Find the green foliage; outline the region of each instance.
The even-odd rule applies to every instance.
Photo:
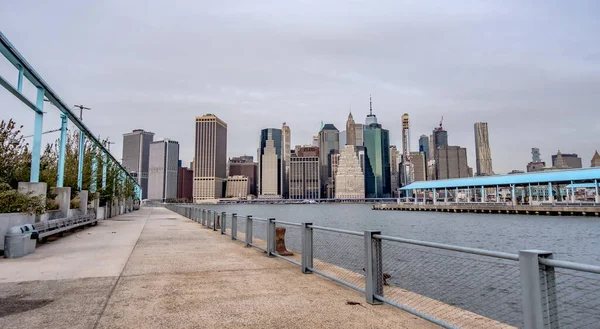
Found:
[[[43,214],[46,210],[46,205],[40,197],[29,194],[21,194],[16,190],[11,188],[11,186],[6,183],[0,183],[0,213],[11,213],[24,212],[32,214]]]
[[[28,146],[21,132],[22,126],[17,127],[16,123],[11,118],[7,123],[3,119],[0,123],[0,183],[5,183],[10,185],[11,187],[16,188],[19,181],[28,181],[30,173],[31,155],[29,151]]]

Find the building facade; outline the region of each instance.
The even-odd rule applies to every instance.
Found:
[[[228,176],[227,180],[226,192],[225,197],[228,198],[233,198],[246,199],[250,193],[250,185],[248,176],[237,175],[232,176]]]
[[[425,154],[422,152],[411,152],[411,159],[413,178],[413,182],[418,181],[423,181],[427,180],[427,163]]]
[[[400,175],[399,173],[402,155],[399,152],[396,145],[391,145],[389,149],[390,159],[390,173],[391,187],[392,196],[396,196],[400,181]]]
[[[594,156],[593,154],[593,156],[591,160],[591,167],[600,167],[600,155],[596,149]]]
[[[331,155],[339,153],[339,130],[332,124],[325,124],[319,133],[320,171],[321,189],[321,195],[326,196],[328,190],[333,192],[333,181]]]
[[[376,123],[372,123],[365,128],[364,132],[365,158],[365,198],[386,198],[391,196],[391,178],[389,146],[389,131],[382,128],[380,124]]]
[[[257,170],[257,163],[253,162],[253,156],[241,156],[239,157],[233,157],[229,159],[229,176],[246,176],[248,179],[248,183],[250,187],[250,194],[256,196],[257,194],[256,190]]]
[[[360,146],[360,147],[364,146],[364,136],[363,138],[364,125],[359,123],[356,123],[354,127],[355,127],[355,136],[354,136],[356,141],[355,144],[355,146]]]
[[[290,172],[289,187],[290,199],[308,200],[321,199],[320,169],[320,163],[318,155],[310,151],[305,152],[307,153],[299,152],[290,157]]]
[[[194,179],[193,196],[194,202],[201,200],[222,198],[225,192],[224,187],[226,181],[227,159],[227,124],[215,115],[210,114],[195,118],[195,136],[194,173]]]
[[[435,152],[435,150],[441,147],[447,147],[448,145],[448,133],[440,124],[440,127],[434,129],[433,131],[432,138],[433,150],[430,150],[430,152]]]
[[[148,188],[148,199],[155,200],[173,200],[177,198],[178,184],[179,152],[179,142],[167,139],[163,139],[165,140],[152,142],[149,151],[149,165]]]
[[[552,155],[552,166],[558,169],[578,168],[582,168],[582,159],[576,154],[565,154],[560,152],[560,150],[554,155]],[[559,158],[562,158],[562,161],[559,161]]]
[[[141,188],[142,192],[142,199],[148,199],[148,191],[149,159],[150,145],[153,141],[154,133],[145,131],[142,129],[137,129],[129,133],[123,134],[123,141],[122,164],[125,169],[134,177]]]
[[[436,151],[435,164],[436,162],[436,179],[441,180],[439,179],[460,178],[469,177],[469,170],[467,160],[467,154],[466,149],[459,146],[447,146],[445,147],[439,147]]]
[[[283,164],[283,135],[281,129],[271,128],[261,130],[260,143],[258,150],[257,185],[257,195],[259,198],[272,199],[280,199],[282,196],[283,182],[284,174],[281,172],[285,170]]]
[[[335,198],[342,199],[361,199],[365,197],[365,181],[357,151],[354,145],[346,145],[342,150],[339,157],[339,163],[335,179]]]
[[[488,124],[487,122],[478,122],[474,124],[475,143],[476,157],[476,166],[477,176],[488,176],[493,175],[491,152],[489,143]]]
[[[289,160],[291,152],[291,130],[289,126],[288,127],[284,121],[282,128],[282,176],[281,180],[282,184],[282,189],[281,193],[283,198],[288,198],[288,186],[289,164]]]
[[[340,146],[341,149],[344,145],[356,145],[357,140],[356,135],[356,124],[354,120],[351,112],[350,112],[347,119],[346,124],[346,143]]]
[[[421,135],[419,139],[419,152],[422,152],[424,155],[426,159],[426,161],[430,159],[430,148],[429,137],[425,135]]]
[[[178,170],[177,199],[182,201],[191,202],[193,199],[193,170],[186,167],[179,167]]]
[[[410,153],[410,129],[409,114],[405,112],[402,116],[402,156],[407,159]]]
[[[545,166],[545,162],[529,162],[527,165],[527,172],[532,172],[544,170],[546,165]]]

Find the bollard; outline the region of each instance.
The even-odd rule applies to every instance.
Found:
[[[535,329],[558,328],[558,321],[555,276],[554,267],[545,265],[539,263],[539,258],[553,258],[552,253],[547,251],[533,250],[519,251],[519,260],[520,274],[523,297],[524,328],[529,329]]]
[[[382,233],[378,231],[367,230],[364,232],[366,257],[365,260],[365,267],[366,273],[365,277],[366,283],[366,302],[373,305],[382,304],[382,302],[376,299],[375,295],[383,296],[383,276],[382,255],[381,240],[373,237],[373,235],[378,235]]]
[[[285,238],[286,228],[284,227],[276,227],[276,233],[275,250],[279,255],[284,256],[290,256],[294,255],[293,253],[287,250],[285,243]]]
[[[237,214],[235,213],[232,214],[231,231],[231,236],[232,240],[237,240]]]
[[[226,221],[227,217],[226,212],[223,212],[221,213],[222,225],[218,223],[220,225],[218,225],[221,231],[221,235],[224,235],[226,232]]]
[[[249,247],[252,245],[253,228],[252,221],[252,215],[248,215],[247,217],[246,224],[245,238],[246,242],[246,246]]]
[[[309,269],[313,267],[313,231],[311,227],[312,223],[302,223],[302,272],[306,274],[312,273],[313,272]]]
[[[267,251],[266,253],[268,257],[272,257],[275,251],[275,240],[276,236],[275,223],[275,218],[269,218],[267,224],[266,230],[267,244]]]

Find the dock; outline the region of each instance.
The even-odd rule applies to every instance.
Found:
[[[586,205],[513,205],[489,203],[436,204],[420,204],[402,203],[400,204],[377,204],[372,207],[373,210],[391,211],[423,211],[436,212],[459,213],[475,213],[498,214],[542,215],[553,216],[591,216],[600,217],[600,206]]]

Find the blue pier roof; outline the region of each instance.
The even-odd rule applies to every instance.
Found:
[[[547,184],[548,182],[557,183],[571,183],[571,181],[579,183],[587,182],[592,183],[596,180],[600,180],[600,167],[595,168],[555,170],[517,174],[486,176],[452,179],[425,181],[418,181],[401,188],[401,190],[445,188],[466,187],[495,186],[500,186],[530,184]]]

